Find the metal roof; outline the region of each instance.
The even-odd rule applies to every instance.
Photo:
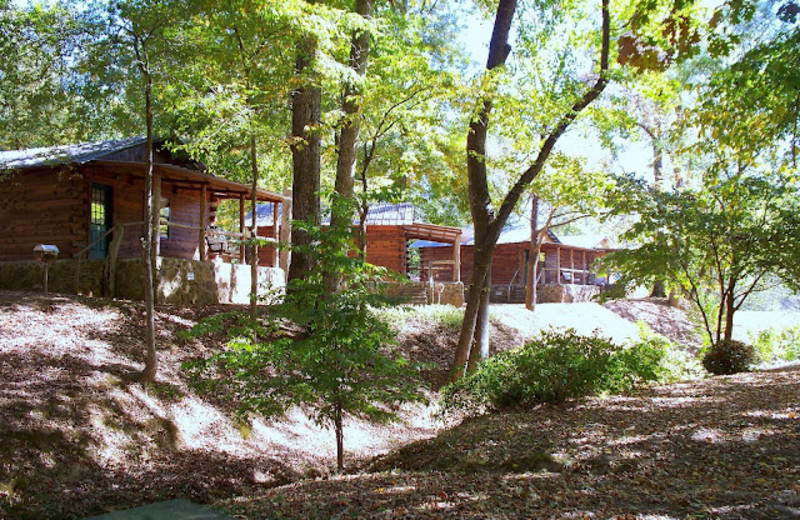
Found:
[[[415,223],[416,209],[412,203],[402,202],[404,203],[376,203],[369,206],[366,224],[371,226],[392,225],[410,225]],[[257,207],[257,226],[269,226],[273,224],[272,208],[272,204],[259,204]],[[330,225],[330,219],[328,216],[323,219],[322,225]],[[359,223],[359,218],[356,216],[353,220],[354,225]],[[247,220],[252,219],[250,211],[246,217]],[[281,209],[279,208],[279,218]]]
[[[146,141],[146,137],[135,137],[131,138],[88,143],[54,146],[50,147],[32,148],[24,150],[0,151],[0,169],[15,169],[78,163],[82,164],[93,160],[97,160],[116,152],[144,144]]]
[[[530,242],[530,227],[506,227],[502,232],[496,244],[504,244],[524,242]],[[469,228],[463,228],[461,236],[461,245],[474,245],[474,236],[473,229]],[[418,241],[410,246],[416,248],[433,247],[442,247],[446,245],[440,242],[424,241]],[[548,236],[553,243],[562,243],[552,230],[548,230]]]

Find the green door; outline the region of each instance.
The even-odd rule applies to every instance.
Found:
[[[90,242],[93,244],[90,249],[90,259],[104,259],[107,255],[110,239],[110,235],[105,236],[101,241],[100,239],[111,227],[112,203],[112,190],[111,186],[99,184],[92,184]]]

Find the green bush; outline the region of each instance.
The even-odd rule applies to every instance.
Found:
[[[748,371],[751,364],[755,362],[756,358],[754,347],[739,341],[733,340],[728,341],[722,340],[712,346],[705,354],[702,361],[704,367],[711,373],[717,375],[725,375]]]
[[[562,331],[548,331],[519,349],[500,353],[481,364],[477,370],[443,389],[442,407],[445,413],[455,410],[475,411],[482,408],[499,409],[548,403],[560,403],[566,399],[601,393],[614,393],[626,390],[646,382],[661,380],[663,373],[662,363],[666,350],[663,344],[643,341],[624,347],[616,345],[606,338],[580,335],[573,329]]]
[[[767,363],[778,361],[794,361],[800,358],[800,327],[792,327],[777,331],[770,329],[761,331],[754,339],[752,338],[758,361]]]

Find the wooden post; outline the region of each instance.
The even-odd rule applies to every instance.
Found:
[[[279,240],[278,217],[279,205],[277,202],[273,202],[272,206],[273,218],[273,231],[272,236],[275,240]],[[276,245],[273,245],[272,263],[272,267],[279,267],[278,249],[277,249]]]
[[[239,227],[240,238],[243,242],[244,238],[245,224],[245,195],[241,194],[239,198],[239,214],[240,212]],[[239,258],[240,264],[245,264],[245,259],[246,249],[244,244],[240,244],[239,251]]]
[[[109,253],[106,259],[104,267],[104,296],[109,297],[116,297],[116,274],[120,247],[124,236],[124,226],[118,223],[114,228],[112,240],[109,249]]]
[[[285,198],[282,204],[282,209],[280,231],[280,236],[279,240],[284,247],[280,250],[279,265],[288,276],[291,257],[288,247],[291,239],[291,231],[290,227],[291,219],[291,206],[292,194],[291,189],[286,188],[283,194]]]
[[[588,282],[588,268],[586,251],[584,249],[582,252],[583,259],[583,263],[582,284],[587,286]]]
[[[574,255],[574,249],[570,249],[570,267],[571,273],[570,280],[572,285],[576,284],[575,283],[575,276]]]
[[[206,232],[208,200],[207,193],[207,186],[202,184],[201,191],[200,219],[199,242],[199,261],[206,261]]]
[[[458,282],[461,280],[460,276],[461,256],[461,252],[460,248],[461,242],[461,236],[460,232],[457,236],[453,245],[453,282]]]
[[[556,251],[556,283],[561,286],[561,248],[557,246]]]

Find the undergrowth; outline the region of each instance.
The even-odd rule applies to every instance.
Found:
[[[702,369],[696,361],[667,340],[644,330],[637,341],[623,345],[616,345],[609,338],[580,335],[573,329],[559,331],[550,329],[520,348],[500,353],[483,362],[476,371],[442,389],[442,409],[445,414],[460,410],[472,413],[483,411],[535,406],[542,403],[560,403],[568,399],[590,395],[619,393],[651,382],[665,382],[693,378],[703,374]]]

